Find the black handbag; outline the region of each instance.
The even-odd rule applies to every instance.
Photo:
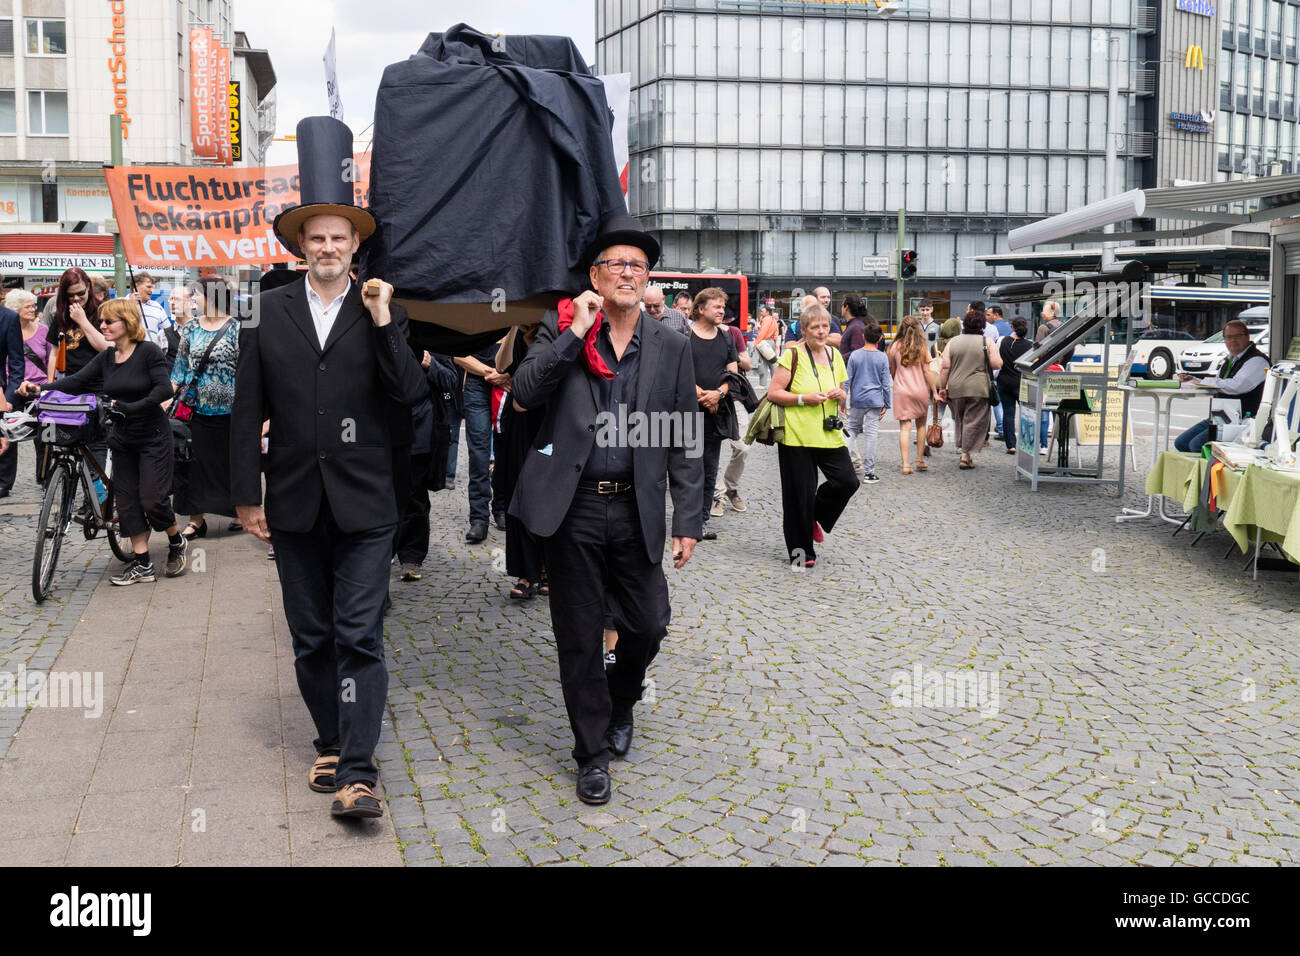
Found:
[[[984,363],[988,380],[988,400],[991,406],[995,406],[1001,404],[1001,399],[991,365],[988,348],[988,339],[985,337],[983,348]]]

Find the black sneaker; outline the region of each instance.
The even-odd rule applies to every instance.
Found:
[[[179,542],[174,544],[169,544],[168,556],[165,571],[166,577],[175,577],[184,572],[186,565],[187,540],[181,535]]]
[[[616,665],[616,652],[611,650],[612,651],[606,651],[604,655],[604,667],[606,671]]]
[[[152,563],[142,564],[133,560],[122,573],[112,578],[111,584],[121,586],[128,586],[137,583],[151,583],[156,581],[154,570]]]
[[[864,482],[871,483],[877,482],[880,480],[876,474],[872,473],[867,475],[862,479]]]

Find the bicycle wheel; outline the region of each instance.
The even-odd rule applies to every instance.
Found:
[[[130,563],[134,557],[132,550],[128,543],[125,547],[118,529],[118,519],[113,492],[110,463],[109,471],[109,478],[104,483],[107,496],[107,517],[103,524],[110,547],[115,557],[124,563]]]
[[[32,569],[32,594],[37,603],[42,603],[49,595],[64,535],[70,519],[74,493],[74,484],[72,472],[65,464],[56,467],[46,486],[38,523],[37,538]]]

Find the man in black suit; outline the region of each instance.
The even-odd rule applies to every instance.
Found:
[[[232,496],[244,528],[275,547],[286,615],[293,639],[297,680],[317,730],[317,758],[308,785],[318,792],[338,792],[330,812],[340,816],[380,816],[383,809],[372,789],[378,778],[373,758],[385,705],[387,686],[382,621],[397,514],[392,474],[391,405],[409,406],[428,394],[424,376],[408,345],[404,323],[390,311],[391,286],[373,279],[363,291],[348,275],[348,264],[359,243],[357,223],[373,231],[370,215],[349,205],[309,204],[277,217],[276,232],[300,249],[310,266],[306,279],[260,295],[257,321],[242,328],[231,435]],[[259,462],[262,421],[270,419],[264,510]]]
[[[627,753],[632,739],[634,703],[640,699],[647,668],[658,652],[670,618],[668,586],[662,568],[665,539],[665,494],[671,477],[674,568],[685,566],[701,533],[703,482],[702,445],[691,355],[686,338],[641,314],[640,301],[660,246],[631,216],[614,216],[588,250],[592,288],[544,316],[535,342],[512,379],[513,399],[525,408],[546,406],[545,419],[523,465],[510,512],[542,540],[551,591],[550,604],[565,703],[576,742],[572,753],[579,766],[577,794],[587,804],[603,804],[610,799],[609,760]],[[606,594],[612,599],[619,638],[616,664],[605,671],[602,638]]]
[[[19,316],[11,309],[0,305],[0,373],[3,377],[3,400],[0,404],[0,412],[12,410],[16,391],[23,383],[25,370],[24,347]],[[0,498],[8,497],[16,480],[18,451],[15,444],[9,444],[0,455]]]

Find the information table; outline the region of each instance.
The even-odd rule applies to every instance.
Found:
[[[1300,473],[1282,471],[1266,466],[1252,464],[1243,471],[1224,468],[1222,486],[1215,505],[1223,512],[1223,526],[1244,554],[1253,546],[1257,565],[1261,545],[1266,542],[1277,543],[1291,562],[1300,564]],[[1213,525],[1212,516],[1204,514],[1201,504],[1202,488],[1212,463],[1199,456],[1168,450],[1160,455],[1146,481],[1147,494],[1177,500],[1194,518],[1191,530],[1209,530]]]
[[[1214,396],[1213,392],[1197,388],[1140,388],[1125,384],[1120,389],[1133,397],[1146,396],[1152,398],[1155,413],[1153,425],[1152,476],[1156,474],[1159,458],[1168,448],[1172,439],[1171,430],[1172,405],[1175,401],[1199,399],[1208,403]],[[1146,511],[1125,508],[1116,518],[1116,522],[1153,517],[1157,517],[1175,524],[1182,524],[1183,518],[1165,514],[1161,493],[1153,493],[1149,490],[1150,477],[1148,483],[1148,499]]]

